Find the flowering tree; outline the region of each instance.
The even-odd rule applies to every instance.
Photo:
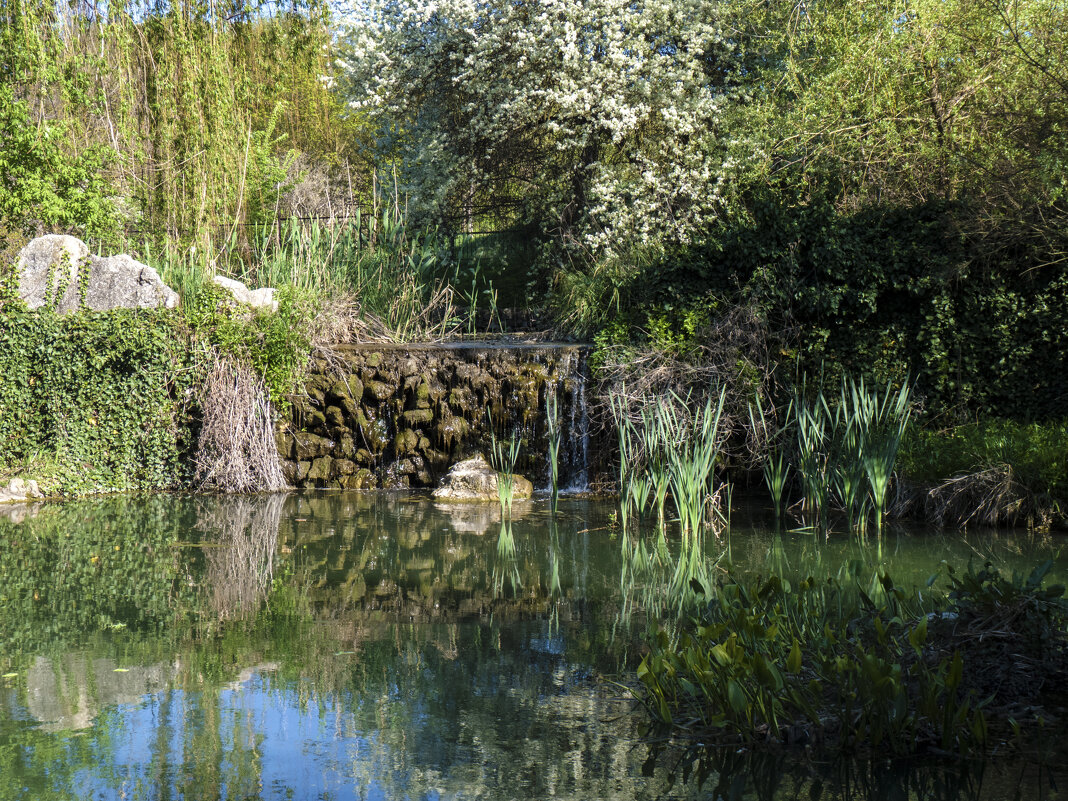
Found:
[[[731,165],[730,149],[721,139],[722,120],[740,95],[741,49],[719,0],[370,0],[361,4],[343,38],[338,80],[351,105],[369,116],[382,134],[380,145],[394,155],[411,211],[441,218],[492,210],[515,222],[535,222],[567,246],[600,260],[636,247],[688,241],[718,211]]]

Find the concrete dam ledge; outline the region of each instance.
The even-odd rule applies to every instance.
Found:
[[[293,486],[350,489],[435,487],[452,464],[479,453],[488,455],[492,438],[507,441],[514,435],[522,444],[516,469],[541,488],[549,482],[547,413],[555,408],[561,434],[559,465],[561,487],[584,489],[588,476],[589,427],[586,400],[588,346],[583,344],[504,340],[445,343],[347,345],[335,347],[330,358],[316,358],[302,391],[288,397],[289,408],[277,428],[276,439],[286,481]]]

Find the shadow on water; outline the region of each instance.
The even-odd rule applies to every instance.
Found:
[[[932,799],[1057,798],[1065,777],[1041,766],[1063,764],[1063,736],[1059,731],[1042,758],[997,760],[988,765],[948,761],[822,761],[812,753],[682,749],[647,738],[645,716],[621,689],[640,658],[656,585],[622,584],[621,544],[608,504],[565,498],[554,515],[547,502],[517,503],[506,521],[496,505],[441,506],[413,494],[320,493],[238,498],[121,497],[25,509],[0,521],[0,799],[136,798],[515,798]],[[1067,565],[1053,540],[1016,533],[946,537],[905,532],[885,539],[883,558],[899,582],[924,582],[937,562],[987,558],[1024,570],[1041,558],[1054,558],[1061,581]],[[756,569],[872,562],[856,543],[781,535],[739,522],[731,538],[731,561]]]

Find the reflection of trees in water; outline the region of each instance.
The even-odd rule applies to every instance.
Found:
[[[826,801],[906,801],[911,798],[926,801],[1002,801],[1009,798],[1032,799],[1057,798],[1056,791],[1050,792],[1060,782],[1052,781],[1048,769],[1037,775],[1019,761],[981,762],[942,757],[916,758],[891,760],[872,755],[821,755],[817,750],[770,750],[729,747],[711,748],[652,745],[646,763],[647,770],[662,769],[681,788],[702,789],[708,799],[751,799],[755,801],[780,801],[817,798]],[[1058,779],[1063,778],[1063,768],[1058,768]]]
[[[206,568],[204,582],[210,590],[212,607],[222,620],[249,617],[258,611],[266,597],[273,575],[280,521],[286,497],[283,493],[253,496],[231,496],[215,498],[199,507],[196,527],[206,535],[202,543]]]

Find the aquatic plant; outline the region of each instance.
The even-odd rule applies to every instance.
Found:
[[[546,421],[551,488],[551,502],[553,511],[557,510],[559,490],[559,451],[561,440],[561,424],[556,392],[550,391],[546,400]]]
[[[846,514],[849,531],[866,532],[869,510],[874,511],[877,530],[881,532],[885,512],[886,496],[902,438],[911,418],[910,388],[907,384],[896,390],[889,383],[882,392],[867,389],[863,380],[844,378],[837,399],[829,400],[822,387],[810,399],[803,383],[796,391],[793,404],[797,441],[797,467],[804,495],[804,512],[810,525],[825,533],[828,529],[831,501],[837,500]],[[765,475],[769,482],[778,478],[766,470]]]
[[[516,432],[512,432],[507,442],[507,448],[497,437],[493,427],[492,415],[487,408],[487,421],[491,439],[490,448],[490,462],[497,475],[496,479],[499,502],[503,514],[510,515],[514,498],[515,478],[514,470],[518,459],[521,441]]]
[[[833,434],[833,417],[822,391],[811,401],[807,399],[803,385],[795,393],[794,403],[798,461],[797,468],[803,490],[803,508],[809,524],[825,532],[827,528],[832,472],[830,461],[830,445]]]
[[[876,748],[903,755],[926,741],[945,750],[965,753],[986,743],[986,724],[982,701],[964,689],[963,663],[959,651],[928,658],[928,613],[919,596],[907,596],[885,573],[877,576],[878,593],[869,592],[857,573],[817,580],[809,577],[792,581],[779,574],[743,577],[730,572],[713,587],[696,585],[693,591],[709,593],[696,625],[675,633],[662,629],[638,670],[642,699],[655,719],[713,741],[806,743],[819,742],[845,749]]]
[[[790,471],[790,465],[785,450],[784,437],[789,425],[777,426],[769,419],[758,393],[749,407],[750,432],[763,443],[762,473],[773,504],[777,528],[781,519],[783,498]],[[792,401],[783,415],[788,424],[792,413],[793,406]]]
[[[722,444],[719,427],[723,408],[724,394],[722,390],[717,399],[709,398],[703,409],[696,414],[691,425],[686,426],[676,419],[673,405],[667,404],[662,407],[670,431],[678,436],[673,447],[666,449],[671,488],[683,534],[696,534],[713,521],[712,517],[717,511],[716,496],[713,490],[713,469]],[[676,395],[675,401],[682,403]]]
[[[881,533],[885,511],[887,489],[893,472],[902,439],[911,417],[910,395],[911,390],[907,383],[895,393],[889,383],[881,397],[875,392],[867,393],[862,383],[851,385],[854,407],[862,417],[865,424],[863,435],[862,460],[869,483],[875,514],[877,530]]]

